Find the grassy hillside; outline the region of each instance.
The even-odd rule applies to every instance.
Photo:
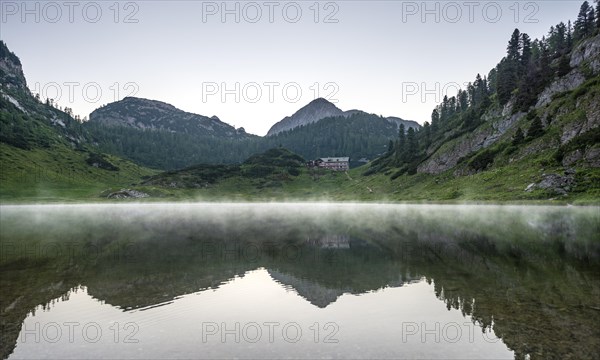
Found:
[[[98,198],[99,193],[109,187],[120,187],[127,186],[134,182],[138,182],[141,177],[157,173],[154,171],[140,167],[128,161],[112,156],[104,156],[105,161],[119,170],[110,170],[89,164],[92,152],[84,151],[76,151],[64,146],[60,145],[49,148],[37,148],[26,150],[0,143],[0,203],[26,202],[65,201]]]
[[[78,122],[65,113],[50,106],[39,103],[25,93],[9,92],[12,99],[16,101],[24,111],[11,103],[0,92],[0,128],[2,135],[0,139],[0,203],[17,202],[60,201],[94,198],[102,189],[112,186],[125,186],[138,181],[142,176],[155,174],[155,171],[141,167],[129,161],[117,157],[102,154],[86,139],[86,135]]]
[[[495,166],[488,171],[465,176],[455,176],[452,170],[437,175],[423,174],[398,176],[392,180],[389,173],[364,176],[368,165],[351,170],[347,173],[304,167],[295,154],[280,148],[253,157],[241,165],[200,165],[177,171],[167,172],[147,177],[129,188],[151,195],[143,201],[352,201],[389,202],[405,201],[416,202],[520,202],[543,201],[558,204],[600,204],[600,169],[576,169],[574,187],[566,196],[547,189],[526,190],[529,184],[539,181],[545,172],[551,173],[562,171],[559,165],[548,165],[556,162],[551,154],[535,153],[518,160]],[[103,192],[103,197],[119,188],[114,187]]]
[[[327,196],[329,192],[339,189],[340,181],[346,175],[321,169],[309,169],[305,167],[305,159],[284,148],[273,148],[263,153],[254,155],[239,165],[199,165],[176,171],[165,172],[145,179],[132,188],[151,195],[151,199],[162,199],[247,200],[261,200],[293,198],[298,199]]]
[[[102,189],[112,186],[125,186],[138,181],[143,176],[155,174],[155,171],[143,168],[121,158],[102,154],[91,140],[89,133],[85,131],[80,121],[73,117],[70,109],[57,109],[50,101],[43,103],[33,96],[27,88],[19,57],[9,51],[4,42],[0,41],[0,203],[21,202],[58,201],[95,198]]]
[[[457,177],[450,171],[437,175],[421,174],[400,176],[393,180],[385,173],[368,176],[363,175],[368,166],[352,169],[347,173],[305,168],[300,161],[291,164],[281,163],[273,165],[272,158],[263,155],[241,165],[199,165],[182,170],[157,174],[124,160],[109,156],[106,158],[120,171],[112,171],[89,166],[86,162],[89,155],[85,152],[75,152],[68,149],[55,149],[51,152],[39,149],[27,151],[0,144],[0,153],[4,171],[0,175],[0,202],[116,201],[105,196],[122,188],[135,189],[151,196],[144,199],[118,200],[124,201],[349,201],[472,202],[512,202],[549,200],[557,204],[600,204],[600,169],[576,169],[577,186],[566,197],[541,188],[526,192],[528,185],[541,179],[544,172],[562,171],[560,165],[539,167],[555,160],[548,154],[533,154],[508,164],[495,166],[488,171]],[[292,154],[284,149],[274,149],[281,154]]]
[[[528,168],[526,162],[520,166],[502,168],[492,172],[457,178],[450,174],[405,176],[393,181],[383,174],[366,177],[361,174],[365,167],[350,170],[348,174],[323,170],[312,171],[308,169],[302,169],[299,176],[292,178],[282,177],[276,181],[252,180],[239,176],[233,176],[202,188],[177,188],[139,184],[130,188],[151,194],[147,201],[356,201],[379,202],[433,202],[440,203],[477,202],[514,203],[542,201],[546,203],[557,204],[600,204],[600,188],[597,184],[600,180],[600,171],[595,170],[587,171],[578,175],[586,183],[569,195],[561,196],[544,190],[524,191],[529,183],[541,175],[534,171],[524,174],[520,171]]]

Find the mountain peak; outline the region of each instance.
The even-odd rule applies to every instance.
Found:
[[[295,128],[317,122],[325,118],[332,117],[343,117],[348,118],[356,114],[367,114],[366,112],[356,109],[347,111],[343,111],[329,101],[323,98],[317,98],[300,109],[291,116],[286,117],[271,127],[266,136],[272,136],[285,131],[291,130]],[[396,117],[388,117],[387,120],[399,127],[402,123],[407,129],[410,127],[418,129],[421,126],[415,121],[404,120]]]
[[[309,105],[326,104],[330,104],[334,106],[335,106],[333,103],[324,98],[320,97],[320,98],[315,99],[310,102],[307,106]]]
[[[331,102],[323,98],[317,98],[300,109],[291,116],[285,118],[271,127],[271,128],[267,134],[269,136],[275,135],[281,132],[293,129],[300,126],[316,122],[326,117],[343,116],[344,112],[338,108]]]

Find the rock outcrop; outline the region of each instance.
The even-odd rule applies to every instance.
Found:
[[[128,189],[121,189],[121,190],[111,193],[107,195],[107,198],[112,199],[118,199],[137,198],[145,198],[149,197],[149,194],[140,191]]]
[[[456,166],[461,158],[465,157],[472,153],[488,147],[495,143],[516,123],[526,114],[519,113],[506,115],[506,111],[497,109],[489,112],[483,117],[485,124],[474,131],[458,138],[445,144],[418,167],[418,172],[433,174],[438,174],[448,170]],[[512,105],[508,103],[507,107],[510,108]]]
[[[19,90],[25,90],[28,92],[26,81],[19,58],[7,48],[6,44],[2,41],[0,41],[0,84],[10,89],[15,88]]]
[[[530,192],[536,189],[542,189],[551,191],[557,194],[563,195],[567,195],[571,190],[575,184],[575,170],[567,170],[563,176],[556,174],[542,174],[542,180],[538,183],[533,183],[528,186],[524,191]]]
[[[600,36],[596,36],[581,43],[571,52],[570,65],[573,70],[563,77],[556,80],[547,87],[539,96],[536,108],[542,107],[550,103],[553,96],[562,92],[571,91],[582,85],[586,81],[586,77],[594,76],[600,74]]]
[[[556,80],[551,84],[545,88],[538,98],[536,105],[536,109],[548,105],[552,101],[552,97],[557,94],[567,91],[570,91],[578,87],[584,83],[586,79],[584,75],[578,70],[574,70],[565,76]]]
[[[577,48],[573,50],[570,61],[570,66],[574,68],[580,66],[585,63],[588,63],[590,67],[594,74],[600,73],[600,36],[596,36],[586,40],[580,44]]]

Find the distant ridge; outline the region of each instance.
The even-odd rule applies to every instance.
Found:
[[[125,126],[139,129],[164,130],[172,132],[203,136],[212,136],[230,138],[245,137],[246,133],[241,129],[237,130],[232,126],[223,122],[216,116],[209,117],[183,111],[170,104],[159,101],[133,97],[127,97],[122,100],[111,103],[94,111],[90,115],[90,121],[96,122],[111,126]]]

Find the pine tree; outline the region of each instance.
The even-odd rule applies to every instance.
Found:
[[[429,122],[426,121],[423,126],[423,135],[422,137],[424,141],[422,145],[425,151],[429,146],[431,143],[431,127],[429,123]]]
[[[518,145],[524,141],[524,135],[520,127],[518,127],[512,142],[513,145]]]
[[[435,108],[432,113],[431,120],[431,129],[434,134],[439,130],[439,123],[440,117],[439,112],[437,108]]]
[[[487,78],[488,80],[488,86],[490,94],[491,95],[495,93],[496,93],[497,87],[497,68],[493,68],[489,73]]]
[[[475,88],[474,86],[470,81],[467,85],[467,90],[465,91],[467,94],[468,102],[471,106],[475,106]],[[460,95],[459,98],[460,100]]]
[[[507,56],[498,64],[497,71],[498,71],[496,85],[496,90],[500,104],[504,105],[510,100],[512,93],[517,87],[519,76],[521,76],[523,72],[521,69],[522,41],[520,30],[515,29],[507,47]],[[529,47],[528,52],[530,57],[530,49]]]
[[[572,50],[573,46],[573,27],[571,22],[569,19],[567,27],[567,35],[566,42],[567,52],[569,52]]]
[[[459,90],[458,95],[459,103],[459,107],[461,111],[465,111],[468,108],[469,104],[468,97],[468,93],[467,91]]]
[[[395,161],[397,165],[401,165],[405,160],[406,144],[407,140],[406,139],[406,133],[404,124],[400,124],[399,131],[399,135],[397,143],[395,149]]]
[[[514,67],[514,62],[504,58],[498,65],[496,85],[496,92],[498,96],[498,99],[501,105],[505,104],[511,99],[512,93],[516,86],[516,70]]]
[[[532,51],[531,40],[529,36],[525,33],[524,32],[521,36],[522,50],[520,61],[521,69],[524,71],[527,67],[531,59],[532,55]]]
[[[476,106],[482,103],[484,99],[487,94],[487,90],[483,80],[480,74],[477,74],[476,79],[473,85],[474,89],[473,90],[474,92],[473,97],[474,95],[473,105]]]
[[[406,132],[405,125],[401,123],[399,126],[399,132],[398,130],[399,136],[400,140],[401,139],[405,136]]]
[[[535,116],[533,119],[531,124],[527,132],[527,137],[528,139],[532,139],[536,138],[540,136],[544,133],[544,130],[540,119],[539,116]]]
[[[481,107],[486,108],[490,105],[491,101],[490,99],[491,93],[487,77],[485,76],[484,75],[482,82],[482,100]]]
[[[535,39],[532,43],[532,56],[531,61],[535,63],[539,60],[540,54],[539,40],[537,39]]]
[[[450,111],[449,104],[449,100],[447,95],[445,95],[442,101],[442,105],[440,113],[440,120],[443,124],[449,117]]]
[[[551,26],[546,38],[545,37],[545,41],[548,46],[551,53],[553,53],[555,50],[556,34],[557,32],[555,27],[553,26]]]
[[[540,91],[551,81],[553,77],[553,73],[552,69],[550,65],[550,55],[547,46],[543,40],[540,44],[540,51],[539,70],[536,82],[536,91]]]
[[[407,162],[411,162],[416,159],[417,154],[419,151],[418,142],[416,136],[416,134],[414,128],[410,127],[409,128],[406,137],[406,154],[405,159]]]
[[[391,139],[388,144],[387,153],[389,155],[391,155],[394,151],[394,143]]]
[[[512,61],[517,62],[519,59],[520,55],[520,51],[522,47],[521,42],[521,38],[519,29],[515,29],[509,41],[509,44],[507,48],[507,57],[509,61]]]
[[[567,74],[571,71],[571,69],[568,56],[565,54],[563,54],[560,59],[559,62],[557,72],[557,76],[561,77],[566,75]]]
[[[555,44],[555,56],[557,57],[563,54],[566,50],[567,35],[568,31],[567,26],[562,22],[557,25],[556,30],[556,34],[554,42]]]
[[[575,39],[580,40],[586,38],[590,34],[590,30],[589,15],[591,8],[588,1],[584,1],[580,8],[578,16],[575,22]]]
[[[456,112],[457,108],[457,100],[455,96],[454,96],[450,98],[448,102],[448,112],[447,117],[448,119],[452,117]]]
[[[534,62],[530,62],[520,83],[515,105],[517,109],[523,111],[527,111],[529,107],[535,104],[539,90],[537,84],[539,73],[538,68]]]

